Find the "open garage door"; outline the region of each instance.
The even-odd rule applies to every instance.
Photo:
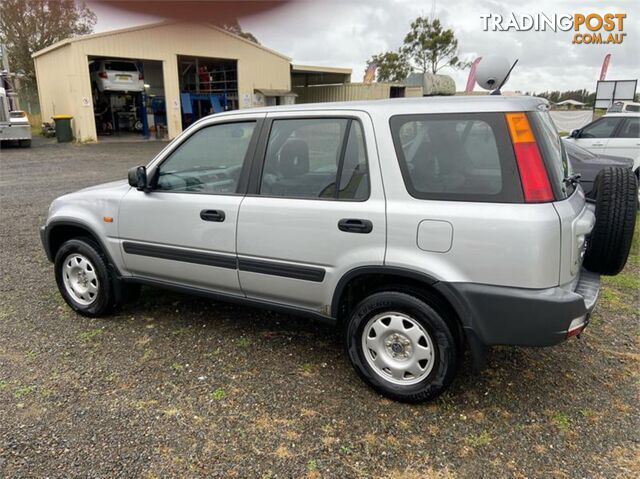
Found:
[[[96,130],[99,140],[114,138],[123,139],[146,138],[155,138],[162,139],[167,137],[167,125],[162,62],[158,61],[105,57],[88,57]]]
[[[218,59],[212,58],[179,56],[178,61],[182,118],[182,124],[183,130],[197,120],[207,115],[225,111],[238,109],[238,99],[237,60]]]

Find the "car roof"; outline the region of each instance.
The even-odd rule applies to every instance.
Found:
[[[348,110],[368,112],[374,114],[388,115],[434,113],[504,112],[513,111],[538,111],[548,109],[548,103],[546,99],[528,96],[504,96],[487,94],[482,96],[458,96],[416,97],[375,100],[320,103],[313,103],[237,110],[217,114],[214,116],[254,113],[307,112],[318,111],[344,111]]]

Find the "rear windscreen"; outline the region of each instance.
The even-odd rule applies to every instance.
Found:
[[[407,190],[414,197],[424,199],[475,201],[518,202],[522,200],[522,193],[512,148],[503,115],[492,113],[477,114],[440,114],[396,116],[391,119],[391,128],[396,151]]]
[[[109,61],[111,62],[105,62],[105,70],[122,71],[132,72],[136,72],[137,70],[135,63],[129,62]]]

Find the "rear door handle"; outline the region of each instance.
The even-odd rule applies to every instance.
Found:
[[[367,234],[371,232],[373,228],[373,225],[371,221],[364,219],[341,219],[338,223],[339,230],[346,232]]]
[[[224,211],[218,210],[202,210],[200,213],[200,218],[205,221],[219,222],[223,222],[226,218]]]

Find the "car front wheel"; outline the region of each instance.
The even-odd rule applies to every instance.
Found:
[[[362,301],[354,309],[346,329],[346,338],[349,357],[358,374],[377,391],[393,399],[408,402],[421,402],[438,396],[449,386],[455,375],[458,365],[457,343],[447,323],[438,311],[422,300],[408,294],[392,291],[373,294]]]
[[[78,313],[86,316],[95,317],[104,315],[110,312],[114,305],[113,287],[107,265],[107,261],[99,246],[93,241],[87,238],[80,238],[66,241],[57,252],[55,260],[55,277],[60,292],[67,304]]]

